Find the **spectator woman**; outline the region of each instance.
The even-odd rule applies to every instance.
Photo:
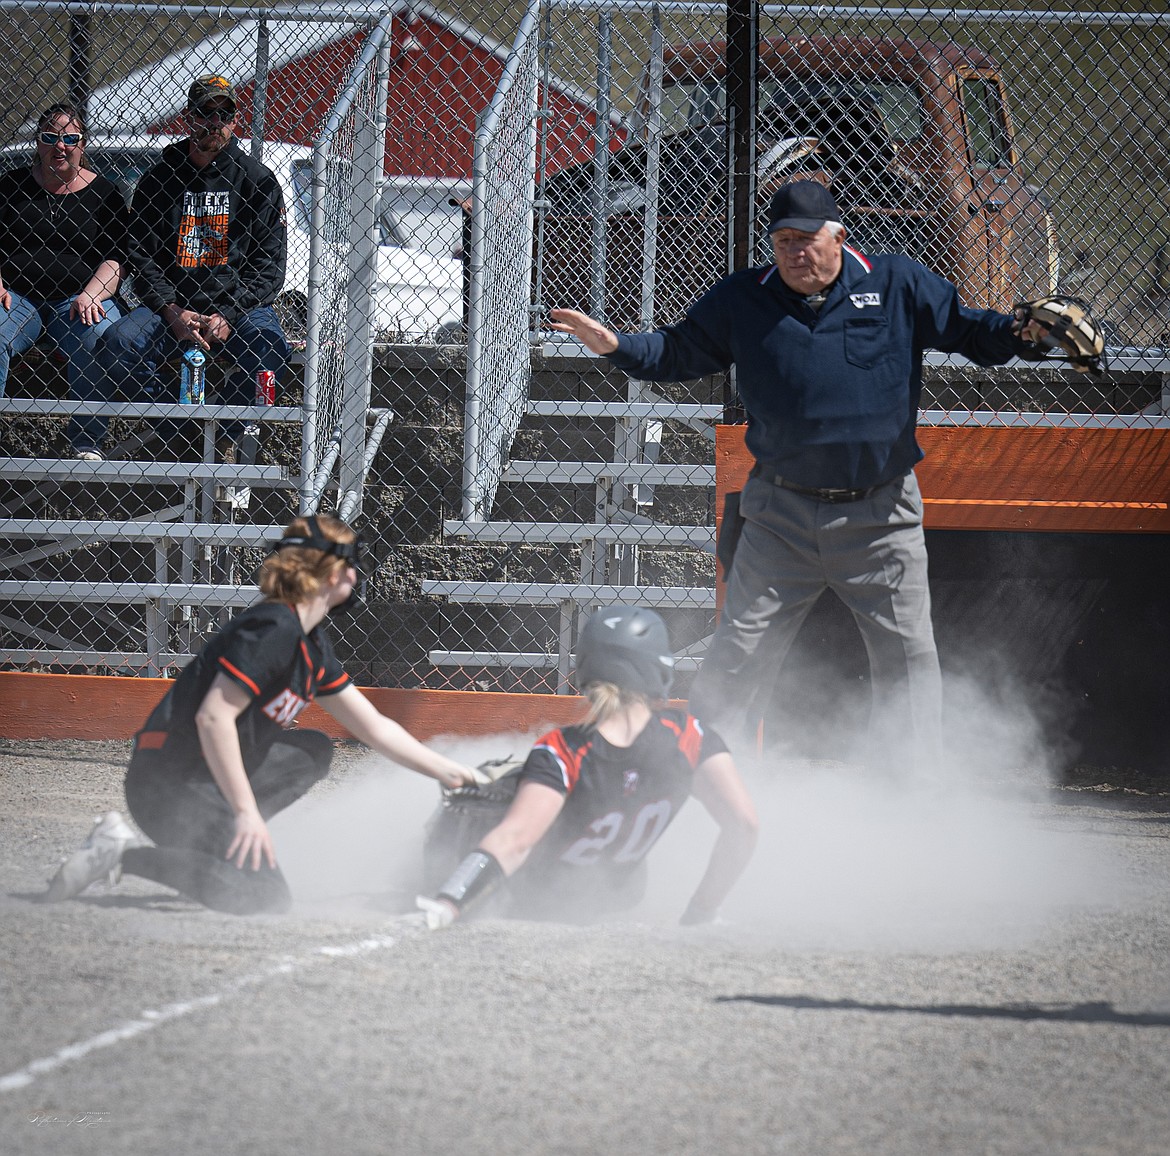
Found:
[[[94,349],[100,336],[120,314],[114,299],[122,278],[127,216],[124,199],[116,185],[85,166],[86,130],[82,113],[71,105],[58,104],[46,109],[38,121],[35,159],[31,166],[0,175],[0,397],[4,396],[11,357],[30,349],[44,331],[68,362],[67,376],[71,398],[82,400],[100,398]],[[98,445],[107,423],[101,418],[73,419],[69,435],[76,458],[101,461]]]

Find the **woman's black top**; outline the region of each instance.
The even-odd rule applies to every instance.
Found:
[[[122,194],[112,182],[99,175],[88,185],[78,191],[60,195],[47,192],[36,180],[31,169],[20,169],[0,175],[0,277],[5,288],[38,304],[68,300],[84,288],[103,261],[109,259],[125,261],[127,212]]]

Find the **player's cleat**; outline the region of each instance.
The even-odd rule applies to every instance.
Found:
[[[97,449],[84,449],[76,452],[74,456],[75,460],[83,462],[100,462],[104,461],[103,455]]]
[[[424,914],[428,930],[439,930],[451,925],[457,919],[457,912],[454,906],[449,902],[424,896],[416,896],[416,905]]]
[[[75,897],[93,883],[106,878],[112,886],[120,879],[122,854],[126,847],[136,840],[135,833],[118,811],[112,811],[95,818],[93,829],[80,849],[64,860],[50,883],[44,898],[46,902],[57,902]]]

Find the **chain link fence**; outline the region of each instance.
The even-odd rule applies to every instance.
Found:
[[[186,133],[186,86],[201,72],[224,73],[238,85],[240,145],[274,170],[285,197],[289,261],[275,304],[294,353],[271,411],[207,409],[193,431],[177,425],[178,366],[168,361],[148,401],[113,382],[110,402],[81,402],[59,348],[44,340],[13,358],[0,413],[4,572],[0,577],[0,659],[14,667],[130,673],[174,670],[224,609],[245,602],[262,545],[298,507],[344,508],[370,544],[363,605],[344,632],[348,669],[364,684],[456,689],[566,691],[578,616],[608,600],[642,601],[664,613],[679,651],[682,694],[714,622],[714,432],[732,393],[722,378],[654,386],[630,381],[543,329],[548,307],[575,305],[619,328],[640,329],[672,321],[728,267],[725,9],[708,3],[466,3],[357,10],[1,3],[12,38],[0,117],[0,166],[30,168],[39,113],[67,100],[87,114],[89,164],[129,189],[157,157],[160,143]],[[1101,382],[1051,366],[1016,364],[990,371],[928,352],[924,423],[1164,426],[1170,367],[1170,136],[1164,102],[1170,17],[1134,12],[781,6],[763,8],[754,171],[758,211],[781,182],[805,174],[829,181],[861,250],[906,252],[956,282],[967,304],[1001,309],[1055,288],[1087,297],[1109,330],[1112,371]],[[72,462],[77,417],[98,412],[109,422],[98,462]],[[254,451],[239,437],[234,464],[214,444],[240,422],[262,424]],[[216,359],[209,374],[209,402],[232,397],[232,370]],[[373,135],[385,140],[384,172],[358,163]],[[129,313],[136,284],[132,269],[120,305]],[[7,288],[10,256],[0,239],[0,274]]]
[[[376,416],[378,437],[370,446],[375,453],[390,412],[370,410],[371,343],[375,321],[373,287],[378,271],[374,218],[384,162],[385,100],[392,21],[389,16],[380,21],[366,42],[348,84],[335,105],[313,149],[310,265],[302,433],[302,507],[317,511],[330,480],[335,460],[339,466],[337,513],[350,520],[360,510],[366,466],[366,418]]]
[[[527,400],[530,367],[529,347],[534,188],[536,165],[538,5],[534,3],[526,12],[501,83],[476,135],[471,208],[470,287],[468,325],[463,516],[482,520],[489,512]]]
[[[298,509],[336,508],[352,518],[360,512],[367,474],[393,414],[370,403],[371,342],[425,343],[462,336],[464,289],[459,247],[429,224],[451,220],[448,198],[467,170],[453,157],[434,177],[416,168],[418,148],[456,107],[470,121],[477,105],[467,61],[495,50],[478,42],[447,66],[429,116],[388,121],[390,78],[417,90],[418,45],[448,29],[398,5],[321,10],[9,3],[4,11],[11,42],[8,104],[2,108],[0,278],[15,298],[5,308],[0,422],[3,535],[3,661],[24,668],[163,673],[185,662],[210,626],[255,597],[253,574],[263,549]],[[208,346],[204,405],[182,405],[180,353],[200,336]],[[192,108],[191,81],[211,74],[229,83],[204,90]],[[94,296],[100,302],[83,318],[79,308]]]

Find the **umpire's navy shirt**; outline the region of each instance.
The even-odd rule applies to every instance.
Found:
[[[1025,348],[1011,332],[1012,317],[992,311],[976,311],[961,306],[954,285],[900,254],[868,257],[845,245],[842,270],[818,312],[784,284],[776,265],[732,273],[699,299],[680,323],[650,333],[618,334],[618,349],[607,357],[614,366],[641,380],[685,381],[736,366],[736,384],[749,418],[745,444],[756,459],[798,485],[820,488],[868,488],[903,476],[924,456],[915,439],[924,348],[960,353],[980,365],[1002,364]]]

